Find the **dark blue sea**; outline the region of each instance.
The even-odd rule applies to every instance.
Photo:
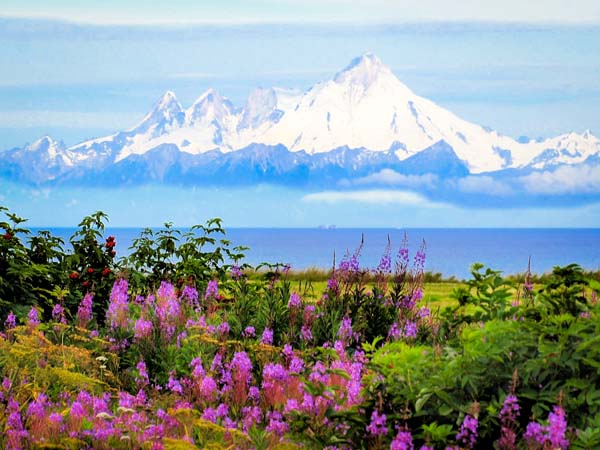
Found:
[[[234,245],[247,246],[245,261],[253,266],[263,262],[276,263],[289,263],[295,270],[313,267],[328,268],[332,267],[334,252],[338,261],[348,252],[354,252],[364,237],[360,258],[361,267],[375,268],[387,246],[389,235],[393,257],[401,246],[405,232],[412,258],[424,240],[426,248],[426,270],[464,279],[469,277],[469,268],[472,263],[479,262],[508,274],[524,273],[530,256],[532,273],[550,272],[554,266],[576,263],[587,269],[600,270],[600,229],[389,229],[317,229],[295,228],[284,229],[248,228],[227,229],[226,237]],[[116,237],[118,256],[128,255],[133,239],[139,236],[141,229],[125,228],[117,228],[106,231]],[[52,233],[67,240],[74,230],[70,228],[51,228]]]

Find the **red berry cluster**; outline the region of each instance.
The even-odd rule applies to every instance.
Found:
[[[3,237],[4,237],[4,239],[8,240],[12,239],[13,236],[12,235],[10,232],[6,232]]]
[[[115,252],[114,248],[116,244],[116,241],[114,236],[110,236],[106,239],[106,243],[105,246],[107,250],[107,251],[111,256],[115,256],[116,254],[116,250]]]

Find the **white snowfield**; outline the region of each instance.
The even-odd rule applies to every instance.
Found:
[[[304,151],[309,154],[324,153],[344,146],[375,151],[394,151],[399,159],[404,159],[427,148],[441,140],[446,141],[473,174],[512,168],[530,167],[540,169],[562,164],[582,164],[589,156],[600,155],[600,140],[588,131],[583,134],[570,133],[538,142],[522,143],[462,119],[431,101],[417,95],[399,80],[375,55],[366,54],[354,60],[331,80],[316,84],[303,94],[278,88],[258,89],[251,93],[244,107],[238,109],[213,89],[206,90],[188,109],[183,109],[173,93],[168,91],[136,127],[121,133],[85,142],[61,151],[64,165],[91,164],[95,158],[111,158],[116,162],[133,155],[143,154],[164,144],[173,144],[185,153],[196,154],[217,150],[224,153],[239,150],[251,144],[283,145],[291,151]],[[51,148],[56,153],[59,144],[51,144]]]

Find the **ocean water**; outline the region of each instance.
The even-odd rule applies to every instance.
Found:
[[[372,268],[376,267],[390,239],[392,256],[396,256],[406,234],[411,258],[424,242],[426,257],[426,270],[464,279],[469,277],[469,268],[472,263],[479,262],[507,274],[524,273],[531,256],[531,272],[540,273],[551,271],[553,266],[576,263],[587,269],[600,270],[600,229],[372,229],[242,228],[228,229],[225,237],[231,241],[232,246],[241,245],[248,247],[244,261],[252,265],[263,263],[289,263],[293,269],[303,269],[312,267],[331,268],[335,254],[337,263],[348,252],[353,253],[363,240],[359,261],[362,267]],[[133,239],[139,236],[140,229],[128,228],[114,228],[106,231],[116,237],[118,256],[128,255]],[[75,229],[69,228],[51,228],[50,232],[67,240]]]

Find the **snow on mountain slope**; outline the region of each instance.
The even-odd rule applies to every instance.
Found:
[[[4,171],[13,172],[19,178],[32,182],[36,182],[41,179],[50,180],[59,176],[73,168],[76,163],[76,159],[72,152],[66,149],[63,143],[52,139],[48,136],[44,136],[31,144],[24,146],[26,147],[9,150],[1,154],[1,159],[4,163]]]
[[[591,157],[600,158],[600,140],[588,132],[581,134],[571,133],[542,141],[521,142],[460,118],[451,112],[414,93],[405,85],[374,55],[366,54],[357,58],[330,80],[315,85],[303,94],[279,88],[257,89],[250,94],[244,106],[238,109],[213,89],[206,90],[188,109],[183,109],[173,92],[167,91],[138,125],[128,130],[102,138],[90,140],[66,149],[47,149],[45,159],[62,168],[57,173],[68,167],[89,168],[109,165],[136,155],[144,155],[158,148],[176,148],[188,155],[199,155],[216,150],[220,153],[231,153],[259,143],[264,148],[282,145],[291,152],[302,152],[314,156],[342,148],[367,150],[392,154],[400,160],[404,160],[442,141],[449,145],[458,159],[472,173],[490,172],[510,168],[526,168],[543,169],[563,164],[579,164]],[[17,165],[18,154],[5,153],[1,158]],[[29,145],[21,150],[24,159],[35,159]]]
[[[292,150],[304,150],[310,153],[326,152],[343,144],[353,148],[367,148],[373,150],[388,150],[395,142],[403,144],[407,151],[396,152],[401,160],[441,140],[445,140],[468,165],[473,173],[499,169],[509,165],[498,149],[507,149],[514,154],[510,157],[514,161],[525,162],[533,156],[527,146],[459,118],[452,113],[417,95],[399,81],[389,69],[374,55],[367,54],[352,61],[350,65],[330,81],[317,85],[305,94],[296,108],[288,113],[263,136],[256,136],[255,141],[270,144],[282,143]]]
[[[529,162],[529,166],[538,169],[543,169],[562,164],[577,164],[585,162],[589,157],[596,156],[600,156],[600,139],[594,135],[588,130],[582,134],[572,133],[565,134],[539,142],[532,142],[528,144],[536,156]]]

